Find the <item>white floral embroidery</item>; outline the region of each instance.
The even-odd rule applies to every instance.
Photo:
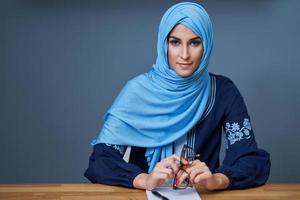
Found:
[[[246,117],[243,122],[243,126],[241,129],[239,123],[233,122],[231,125],[228,121],[225,125],[225,130],[227,137],[228,140],[230,145],[233,145],[234,143],[243,139],[247,139],[251,138],[250,132],[252,129],[249,118],[248,120]]]
[[[119,151],[121,155],[122,153],[122,156],[125,152],[125,147],[120,145],[111,144],[107,143],[106,144],[105,142],[106,146],[110,146]]]

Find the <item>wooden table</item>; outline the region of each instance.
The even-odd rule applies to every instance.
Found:
[[[16,184],[6,185],[0,184],[0,200],[33,200],[37,199],[46,200],[119,200],[129,199],[134,200],[145,200],[146,199],[145,191],[141,190],[118,187],[96,184],[35,184],[31,185],[23,184],[14,185]],[[226,191],[216,191],[212,192],[197,188],[198,189],[203,200],[249,200],[253,199],[258,200],[273,200],[280,199],[293,200],[300,199],[300,184],[269,184],[259,187],[250,189]]]

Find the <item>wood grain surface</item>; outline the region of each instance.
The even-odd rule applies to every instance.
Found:
[[[3,200],[76,200],[140,200],[147,200],[145,191],[141,190],[97,184],[0,184],[0,199]],[[268,184],[266,185],[249,189],[222,191],[209,191],[199,188],[197,188],[201,196],[202,200],[239,200],[237,199],[246,200],[275,200],[279,199],[294,200],[300,200],[300,184]]]

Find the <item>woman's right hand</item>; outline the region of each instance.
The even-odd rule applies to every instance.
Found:
[[[172,180],[179,169],[179,164],[180,158],[174,154],[174,155],[171,156],[164,159],[157,163],[155,167],[151,173],[147,174],[143,173],[136,176],[133,182],[134,187],[137,188],[149,190],[152,190],[157,187],[163,184],[167,181],[168,181]]]

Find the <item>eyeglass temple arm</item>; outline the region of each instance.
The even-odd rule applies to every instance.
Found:
[[[199,159],[200,158],[200,154],[195,154],[194,158],[195,156],[195,160],[196,158]]]

